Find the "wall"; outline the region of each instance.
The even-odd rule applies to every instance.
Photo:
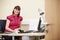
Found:
[[[39,17],[38,8],[42,9],[44,12],[44,0],[0,0],[0,19],[3,18],[1,19],[6,19],[6,16],[10,15],[14,7],[14,6],[19,5],[21,6],[21,16],[23,16],[24,20],[29,20],[33,19],[34,20],[35,19],[36,21]]]

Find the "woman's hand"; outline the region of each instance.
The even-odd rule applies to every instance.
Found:
[[[18,31],[18,29],[15,29],[14,32]]]
[[[18,33],[19,31],[18,27],[17,29],[14,30],[14,33]]]

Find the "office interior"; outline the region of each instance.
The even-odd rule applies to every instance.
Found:
[[[32,30],[37,30],[38,25],[39,21],[41,11],[42,12],[44,12],[43,18],[45,19],[42,19],[50,25],[46,26],[45,25],[45,29],[49,32],[45,32],[45,34],[46,34],[44,39],[37,39],[40,40],[60,40],[60,30],[59,32],[60,28],[60,0],[0,0],[0,19],[5,20],[7,19],[5,18],[9,15],[11,15],[12,11],[14,7],[14,6],[18,5],[21,6],[21,14],[19,14],[23,17],[22,26],[21,24],[21,29],[25,31]],[[24,36],[22,39],[24,40],[35,40],[34,37],[30,37],[30,39],[29,38],[29,36]]]

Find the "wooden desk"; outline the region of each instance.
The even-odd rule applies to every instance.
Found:
[[[44,33],[10,33],[8,34],[4,33],[0,33],[0,36],[12,36],[12,39],[14,40],[14,36],[41,36],[46,34]]]

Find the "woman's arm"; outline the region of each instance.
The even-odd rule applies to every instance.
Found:
[[[6,26],[6,30],[13,32],[15,30],[10,29],[9,26],[10,21],[7,19]]]

